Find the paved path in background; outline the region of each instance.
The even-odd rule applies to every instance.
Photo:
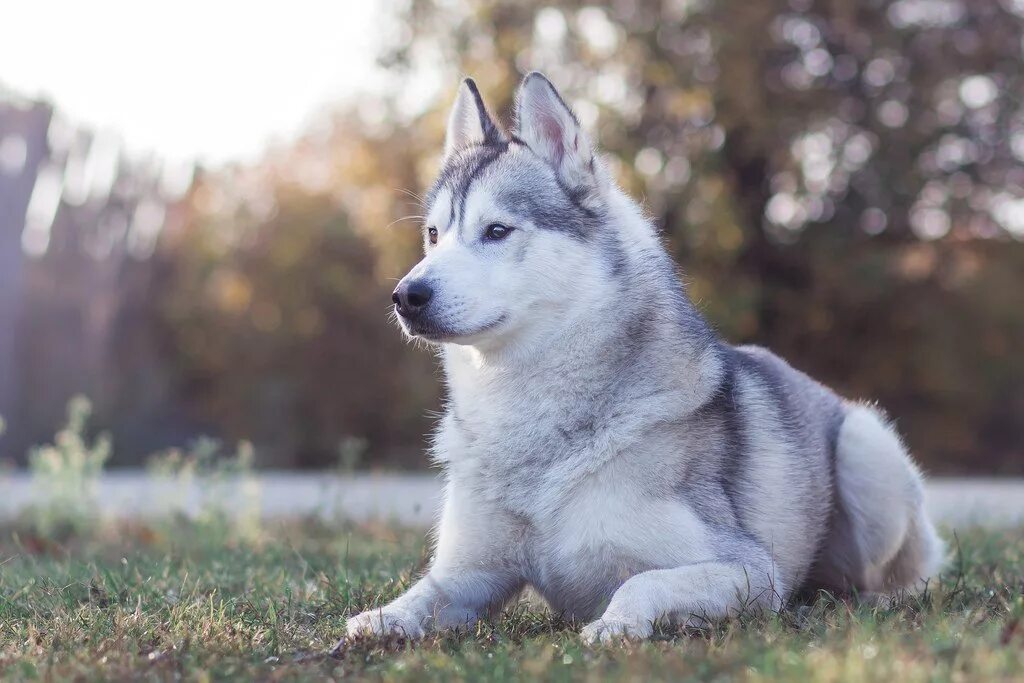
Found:
[[[434,474],[364,474],[350,475],[271,472],[252,477],[248,483],[226,482],[213,486],[194,482],[177,482],[152,477],[144,472],[114,472],[104,474],[97,486],[97,499],[103,514],[115,516],[148,517],[179,509],[193,515],[208,501],[243,510],[258,507],[265,518],[280,518],[316,515],[326,519],[387,520],[411,526],[429,526],[436,516],[441,496],[441,480]],[[1024,523],[1024,479],[939,479],[928,482],[927,494],[929,511],[939,523],[959,528],[975,525],[1006,526]],[[26,473],[0,474],[0,519],[9,518],[40,498]]]

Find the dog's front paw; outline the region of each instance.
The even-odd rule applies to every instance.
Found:
[[[612,617],[607,615],[583,627],[580,636],[588,644],[602,643],[606,644],[628,639],[647,639],[653,634],[653,625],[650,621],[637,618],[628,618]]]
[[[422,638],[426,633],[421,619],[403,610],[389,609],[385,607],[366,611],[349,618],[346,625],[347,638],[353,638],[390,635],[395,635],[414,640]]]

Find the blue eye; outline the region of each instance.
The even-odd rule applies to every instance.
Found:
[[[490,225],[485,229],[484,234],[485,239],[497,241],[506,238],[513,230],[512,228],[499,224],[495,223]]]

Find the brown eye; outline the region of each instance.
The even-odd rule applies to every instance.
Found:
[[[495,241],[504,239],[512,232],[512,228],[496,223],[490,225],[485,229],[484,236],[486,239]]]
[[[436,245],[438,240],[438,232],[436,228],[430,227],[427,231],[429,244]]]

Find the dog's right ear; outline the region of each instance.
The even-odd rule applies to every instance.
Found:
[[[518,137],[532,150],[551,165],[562,180],[571,188],[600,187],[594,150],[576,117],[549,80],[540,72],[531,72],[523,80],[518,91],[516,113]]]
[[[503,135],[487,111],[475,82],[470,78],[466,78],[460,86],[456,99],[449,117],[446,138],[444,155],[446,159],[456,152],[475,145],[500,143],[503,139]]]

